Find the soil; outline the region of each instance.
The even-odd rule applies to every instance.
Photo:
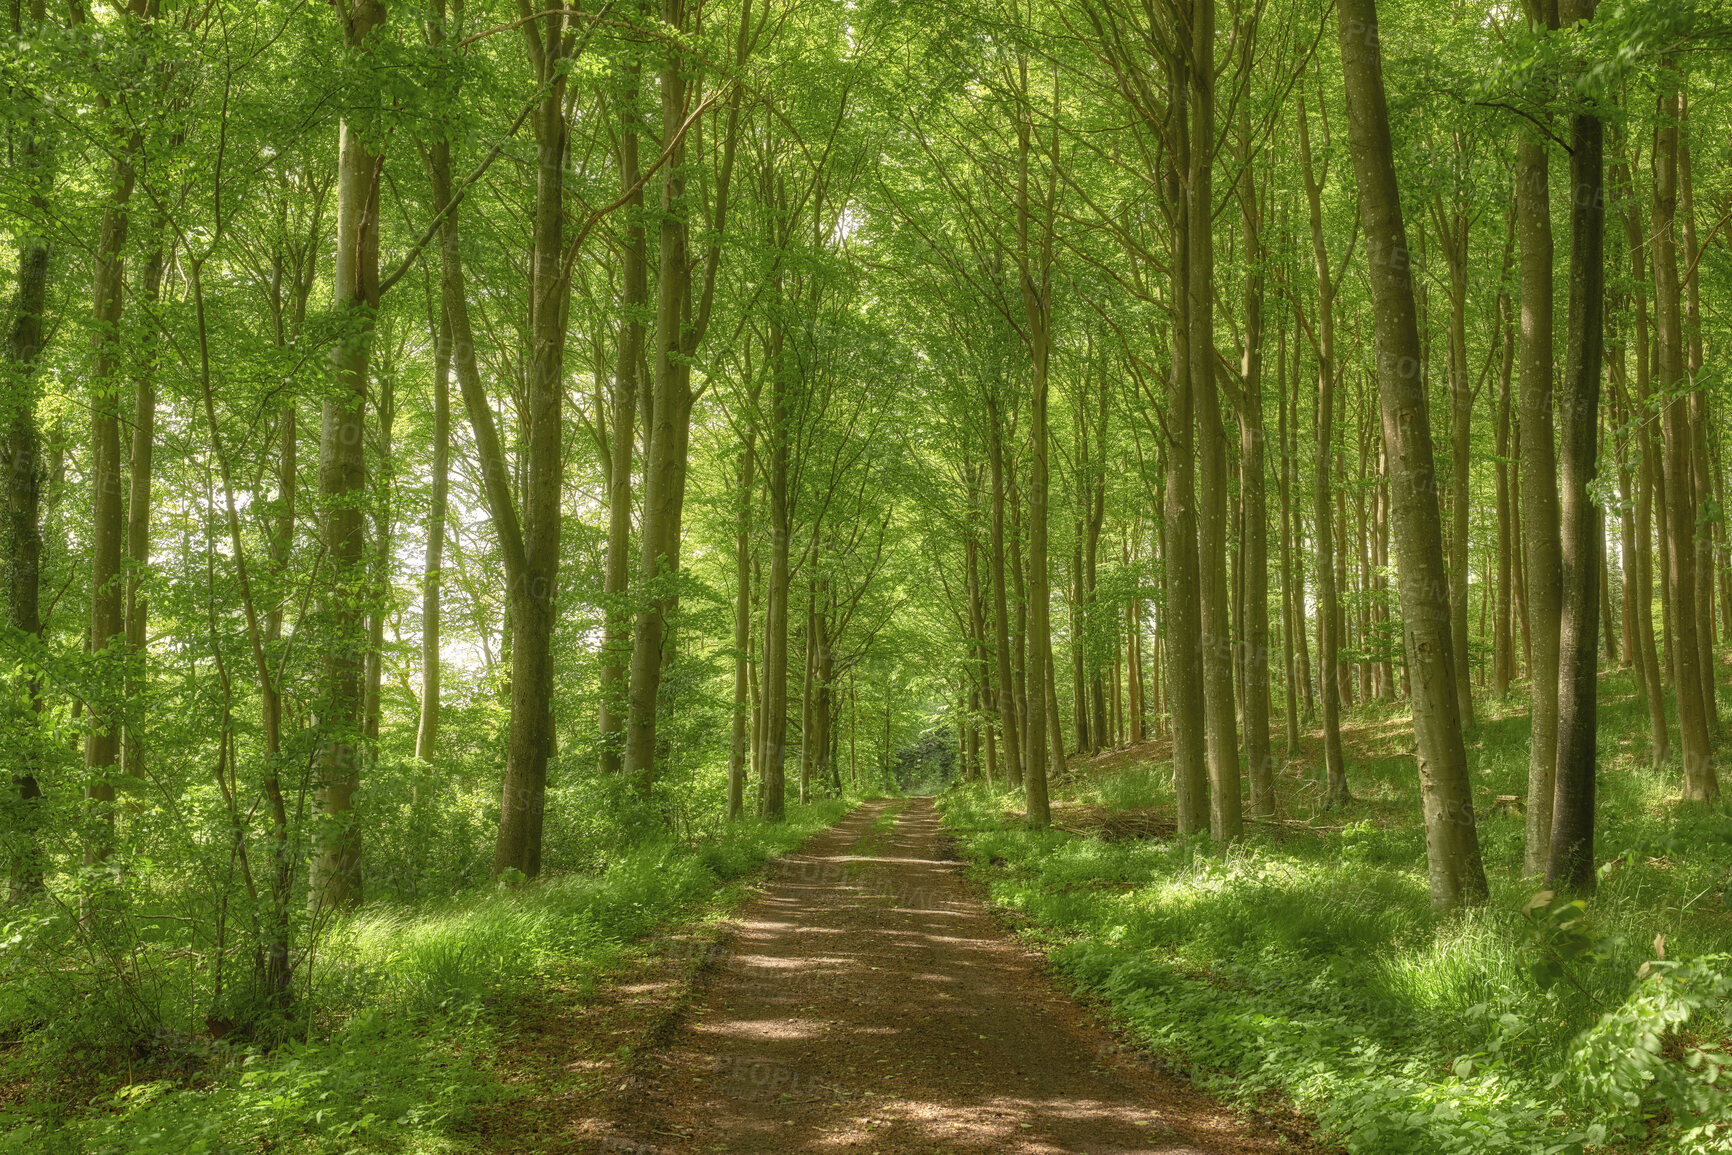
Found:
[[[867,803],[773,868],[761,896],[737,911],[721,949],[707,952],[675,1012],[658,1025],[601,1117],[580,1125],[588,1149],[630,1155],[860,1151],[890,1155],[947,1152],[1221,1155],[1324,1150],[1310,1143],[1302,1118],[1238,1114],[1138,1055],[1058,987],[1040,956],[1019,944],[996,920],[945,849],[939,819],[930,799]]]

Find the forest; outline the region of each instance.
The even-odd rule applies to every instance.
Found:
[[[1710,0],[10,0],[0,70],[0,444],[5,622],[0,628],[0,1154],[157,1153],[1348,1151],[1358,1154],[1732,1152],[1732,814],[1721,793],[1732,655],[1732,7]]]

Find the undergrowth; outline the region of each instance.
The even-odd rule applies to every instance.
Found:
[[[1644,738],[1621,676],[1603,685],[1598,894],[1581,904],[1541,895],[1521,877],[1522,817],[1496,798],[1525,793],[1527,746],[1523,705],[1513,701],[1469,738],[1470,767],[1492,895],[1486,906],[1444,917],[1430,909],[1411,732],[1404,717],[1357,717],[1349,734],[1349,780],[1358,799],[1342,814],[1318,811],[1317,760],[1300,755],[1279,778],[1283,821],[1249,825],[1246,839],[1222,850],[1204,839],[1112,842],[1061,830],[1030,832],[1007,814],[1019,802],[976,785],[955,789],[943,801],[945,820],[989,884],[992,896],[1081,988],[1103,1000],[1145,1049],[1213,1091],[1248,1103],[1272,1091],[1289,1098],[1354,1153],[1478,1155],[1623,1150],[1702,1152],[1732,1150],[1732,1106],[1720,1088],[1721,1043],[1732,1033],[1731,817],[1679,803],[1678,768],[1647,768]],[[1171,811],[1170,766],[1115,757],[1113,770],[1082,771],[1056,792],[1055,823],[1066,824],[1066,803]]]
[[[716,898],[720,888],[838,819],[848,804],[835,800],[791,808],[785,823],[741,822],[692,841],[662,840],[620,851],[604,866],[521,885],[477,888],[428,903],[369,906],[330,927],[311,963],[310,992],[296,1008],[307,1019],[297,1038],[268,1050],[229,1043],[209,1024],[189,1022],[103,1054],[107,1072],[53,1080],[41,1072],[63,1069],[71,1056],[55,1053],[54,1004],[72,995],[36,962],[56,956],[40,949],[40,939],[71,931],[40,912],[9,925],[0,937],[0,965],[5,966],[0,1026],[14,1041],[6,1060],[12,1080],[36,1075],[9,1110],[0,1155],[214,1155],[233,1152],[401,1152],[431,1155],[468,1149],[461,1130],[474,1109],[505,1094],[490,1058],[499,1026],[517,998],[558,982],[586,991],[633,940],[678,914]],[[79,1100],[68,1089],[96,1089]]]

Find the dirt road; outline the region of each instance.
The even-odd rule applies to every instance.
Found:
[[[1219,1155],[1296,1150],[1268,1129],[1244,1122],[1193,1089],[1142,1064],[1059,989],[1038,958],[1006,935],[941,848],[940,821],[929,798],[866,804],[773,869],[764,894],[739,912],[728,948],[707,968],[687,1014],[662,1053],[639,1065],[648,1072],[626,1097],[600,1150],[626,1153],[959,1152]]]

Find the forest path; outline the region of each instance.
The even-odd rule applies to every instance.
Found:
[[[622,1104],[601,1151],[635,1153],[934,1152],[1226,1155],[1295,1150],[1295,1146],[1138,1060],[1055,985],[1039,958],[1015,942],[994,920],[944,849],[940,820],[930,798],[869,802],[772,868],[762,895],[735,914],[730,950],[702,975],[685,1018]]]

